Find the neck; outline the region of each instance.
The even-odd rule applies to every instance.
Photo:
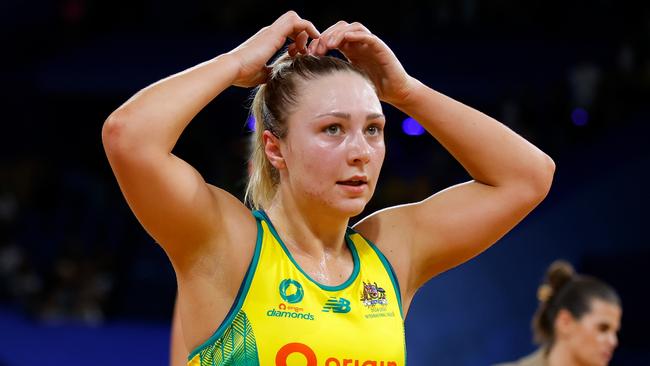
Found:
[[[578,360],[575,359],[571,351],[568,347],[566,343],[562,342],[557,342],[551,349],[549,353],[547,358],[548,362],[547,361],[548,366],[581,366]]]
[[[346,255],[345,234],[350,217],[335,214],[308,204],[302,204],[291,197],[278,192],[276,197],[266,211],[286,245],[299,252],[314,258],[324,259],[325,257]]]

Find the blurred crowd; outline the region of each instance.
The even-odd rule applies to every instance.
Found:
[[[141,85],[129,85],[123,92],[107,91],[94,84],[92,93],[49,91],[39,88],[37,74],[42,63],[67,49],[85,46],[116,31],[146,34],[184,29],[184,37],[193,32],[213,32],[224,38],[236,29],[240,38],[281,12],[268,1],[253,11],[237,2],[194,1],[190,3],[62,0],[30,13],[25,2],[13,4],[20,16],[5,19],[4,29],[25,30],[21,39],[8,42],[18,51],[3,62],[14,70],[0,72],[15,92],[1,91],[8,103],[0,143],[0,301],[44,322],[79,322],[96,326],[112,316],[170,317],[176,280],[162,251],[144,232],[126,206],[102,153],[100,134],[102,120]],[[373,31],[391,37],[405,64],[414,63],[419,72],[434,81],[440,72],[448,76],[441,86],[460,99],[497,118],[548,152],[556,161],[579,145],[650,115],[647,104],[650,91],[650,12],[647,7],[629,8],[612,1],[539,6],[529,6],[521,2],[465,0],[461,1],[399,1],[391,11],[393,24],[386,21],[385,8],[368,9],[350,3],[351,9],[316,10],[316,5],[302,4],[305,16],[318,14],[317,24],[331,24],[345,13],[346,20],[366,19]],[[231,92],[201,112],[175,151],[196,166],[207,180],[241,196],[246,165],[245,92]],[[389,109],[388,153],[379,190],[367,210],[415,200],[467,178],[461,168],[431,138],[403,136],[398,125],[404,115]],[[513,57],[532,51],[533,45],[560,43],[571,49],[571,57],[559,63],[554,61],[561,53],[512,70],[463,77],[463,70],[440,68],[426,75],[425,67],[437,60],[418,60],[417,49],[408,45],[423,39],[433,43],[437,38],[461,48],[465,41],[479,34],[486,50],[494,46]],[[23,43],[55,41],[46,46],[27,49]],[[550,60],[562,66],[552,72],[544,68]],[[465,87],[456,86],[454,79],[465,83]],[[442,35],[428,35],[423,32],[437,32]],[[511,47],[502,46],[505,38]]]

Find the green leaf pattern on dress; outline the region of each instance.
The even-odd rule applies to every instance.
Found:
[[[200,352],[200,366],[229,366],[233,365],[250,366],[259,366],[258,356],[255,338],[252,327],[244,311],[240,310],[231,324],[220,338]]]

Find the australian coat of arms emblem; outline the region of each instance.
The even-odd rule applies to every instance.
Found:
[[[366,306],[383,305],[387,305],[386,293],[383,288],[378,286],[376,282],[370,283],[366,283],[364,280],[363,285],[363,290],[361,295],[361,299],[362,303]]]

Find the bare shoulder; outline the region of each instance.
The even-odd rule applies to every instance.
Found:
[[[212,197],[218,202],[218,206],[221,207],[223,214],[221,215],[224,225],[223,229],[225,234],[231,233],[235,235],[248,233],[249,235],[252,233],[254,238],[257,232],[256,221],[252,214],[251,210],[247,207],[237,198],[230,193],[220,188],[210,184],[208,184]]]
[[[208,184],[212,198],[217,201],[217,205],[220,209],[220,224],[216,225],[205,246],[205,251],[200,252],[186,264],[175,269],[180,280],[206,279],[214,285],[221,283],[227,288],[238,283],[237,279],[239,274],[243,274],[246,270],[254,252],[257,235],[257,225],[250,209],[243,204],[240,200],[228,192],[218,187]],[[216,277],[220,277],[224,273],[229,273],[228,278],[233,279],[224,283],[220,281],[213,282]]]
[[[404,241],[404,218],[405,220],[404,209],[410,205],[401,205],[387,208],[377,211],[364,218],[354,225],[354,229],[362,234],[366,238],[372,241],[381,249],[392,250],[391,246],[400,238]]]
[[[219,242],[219,247],[228,251],[228,248],[232,248],[236,255],[241,255],[244,248],[249,247],[253,250],[257,234],[257,228],[256,221],[250,209],[246,206],[237,198],[230,193],[216,186],[209,185],[211,193],[215,200],[219,201],[218,205],[222,210],[221,219],[222,221],[219,232],[215,232],[215,240]]]
[[[221,209],[220,217],[221,223],[217,225],[209,237],[209,242],[202,246],[202,250],[193,256],[189,262],[179,268],[174,263],[178,284],[178,299],[181,310],[182,323],[190,325],[183,329],[183,335],[189,350],[193,350],[208,338],[214,332],[215,324],[221,324],[236,298],[254,254],[257,238],[257,227],[256,220],[249,209],[233,195],[217,187],[209,185],[210,193]]]

